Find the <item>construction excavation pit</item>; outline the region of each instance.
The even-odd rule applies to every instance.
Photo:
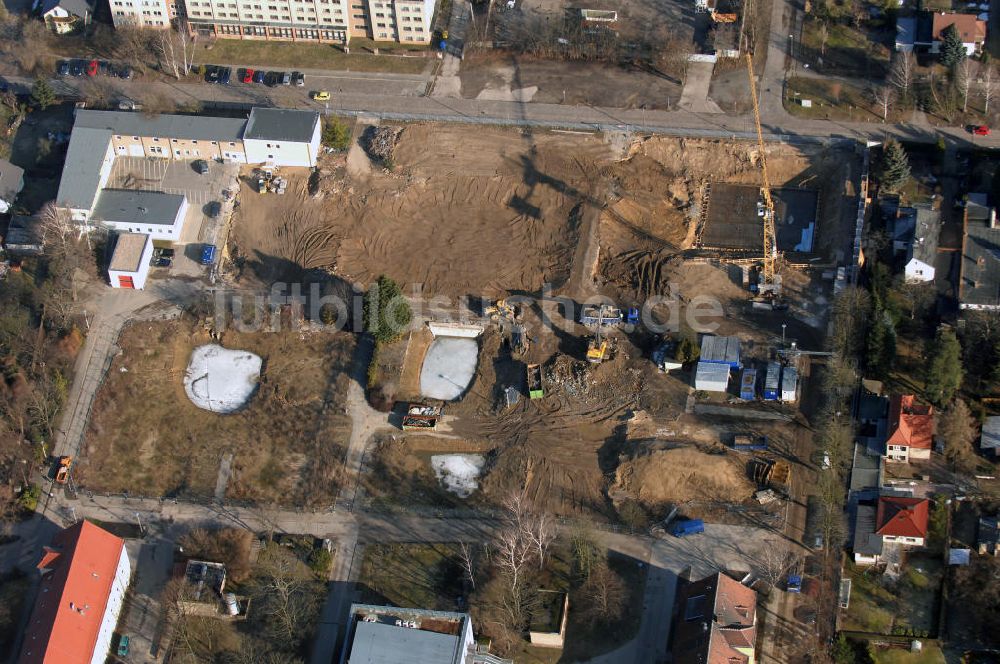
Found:
[[[702,205],[702,226],[700,236],[700,244],[703,249],[753,253],[761,253],[763,245],[763,208],[760,187],[748,184],[714,183],[705,184]],[[788,252],[809,253],[813,252],[816,229],[819,195],[817,190],[792,188],[777,188],[772,190],[775,207],[775,227],[778,251],[784,253]]]

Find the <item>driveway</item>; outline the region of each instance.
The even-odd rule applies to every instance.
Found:
[[[680,108],[693,112],[712,113],[723,113],[716,103],[708,99],[709,91],[715,64],[711,62],[689,62],[687,68],[686,79],[679,104]]]

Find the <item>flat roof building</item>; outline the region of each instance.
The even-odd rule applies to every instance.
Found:
[[[143,290],[150,268],[153,251],[153,242],[149,235],[136,233],[125,233],[118,235],[117,240],[108,269],[111,287],[116,288]]]

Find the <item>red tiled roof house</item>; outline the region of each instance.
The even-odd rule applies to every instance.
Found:
[[[938,12],[933,15],[932,26],[931,44],[930,53],[940,53],[940,48],[943,42],[943,33],[949,26],[954,25],[968,56],[972,56],[981,50],[987,35],[987,22],[979,20],[975,14],[949,13]]]
[[[756,618],[756,591],[721,573],[712,576],[686,584],[679,590],[677,602],[677,619],[672,639],[672,652],[674,664],[755,664]]]
[[[886,442],[886,457],[887,461],[907,462],[911,459],[929,459],[933,442],[933,410],[931,406],[917,403],[913,395],[893,395],[890,400],[888,427],[888,436]]]
[[[884,543],[894,543],[909,546],[923,546],[926,540],[928,530],[929,510],[929,501],[925,499],[891,496],[881,496],[878,502],[876,518],[876,533],[881,536]]]
[[[26,631],[19,664],[102,664],[106,660],[131,573],[130,563],[123,540],[87,521],[82,521],[56,534],[37,566],[42,576],[37,599]]]

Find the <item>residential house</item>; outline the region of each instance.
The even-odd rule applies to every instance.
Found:
[[[192,32],[205,37],[276,41],[332,42],[347,44],[354,37],[382,42],[429,44],[433,38],[432,23],[437,0],[322,0],[315,2],[300,0],[274,0],[263,5],[257,0],[185,0],[184,7],[187,22]]]
[[[958,296],[960,309],[973,310],[1000,310],[1000,229],[997,225],[995,209],[989,206],[987,195],[982,193],[972,193],[967,196],[964,219],[964,227]]]
[[[861,565],[878,563],[886,554],[886,547],[919,547],[924,545],[927,536],[929,517],[929,501],[925,499],[903,496],[882,495],[874,504],[866,502],[858,505],[856,514],[852,548],[855,562]]]
[[[992,516],[981,516],[978,523],[977,544],[979,554],[996,556],[1000,555],[1000,520],[996,514]]]
[[[983,423],[980,441],[980,449],[983,454],[995,460],[1000,459],[1000,416],[988,416]]]
[[[986,40],[987,30],[987,23],[973,14],[947,13],[939,12],[933,14],[931,36],[931,45],[929,51],[935,54],[939,53],[943,40],[943,32],[953,24],[957,30],[967,55],[972,56],[981,51]]]
[[[672,661],[676,664],[754,664],[755,658],[757,596],[754,590],[720,572],[700,580],[680,584],[676,601],[676,618],[672,639]]]
[[[912,16],[900,17],[896,19],[895,51],[899,52],[908,53],[925,52],[930,49],[932,42],[933,17],[930,13],[920,12]]]
[[[42,557],[37,566],[41,574],[39,590],[24,636],[19,662],[23,664],[103,664],[107,657],[131,574],[131,565],[122,539],[87,521],[82,521],[57,533],[49,546],[44,547]]]
[[[86,0],[43,0],[41,10],[43,19],[47,27],[57,34],[68,34],[79,30],[90,24],[93,16],[93,5]]]
[[[885,457],[888,461],[907,462],[911,459],[929,459],[933,442],[933,408],[928,405],[918,404],[914,395],[894,395],[890,398]]]
[[[108,0],[112,18],[115,28],[128,27],[135,27],[153,29],[170,29],[172,20],[178,17],[177,2],[183,4],[183,0]]]
[[[489,654],[474,642],[471,616],[461,613],[357,604],[352,604],[350,611],[339,664],[381,664],[391,662],[418,662],[422,664],[500,664],[510,662]]]
[[[932,282],[936,273],[934,265],[937,252],[941,218],[940,211],[934,209],[929,205],[916,205],[911,207],[901,207],[897,209],[896,216],[890,220],[894,254],[898,255],[903,265],[904,278],[907,283]]]
[[[7,213],[14,202],[17,196],[23,188],[24,184],[23,178],[24,170],[8,161],[0,159],[0,214]]]
[[[69,210],[74,220],[90,227],[99,193],[107,186],[115,160],[120,157],[152,158],[184,160],[207,159],[239,163],[256,163],[277,166],[314,166],[318,157],[321,131],[319,114],[311,111],[253,108],[247,119],[204,116],[159,115],[150,117],[139,113],[112,111],[77,110],[56,201],[58,205]]]

